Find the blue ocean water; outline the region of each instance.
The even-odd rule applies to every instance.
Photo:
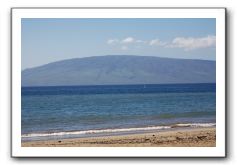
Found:
[[[167,84],[165,85],[111,85],[89,86],[69,86],[47,87],[22,87],[22,113],[21,117],[22,121],[22,134],[23,140],[42,137],[63,136],[76,136],[96,133],[113,133],[119,131],[139,130],[165,128],[170,125],[190,123],[188,124],[195,124],[216,123],[216,84]]]

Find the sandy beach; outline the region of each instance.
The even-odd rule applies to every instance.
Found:
[[[66,139],[58,140],[38,141],[22,142],[22,147],[216,147],[216,128],[211,128],[197,128],[179,129],[149,133],[139,134],[123,135],[115,136],[93,137],[88,138]]]

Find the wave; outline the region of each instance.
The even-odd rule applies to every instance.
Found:
[[[25,138],[43,137],[60,136],[67,136],[80,135],[93,134],[112,133],[117,133],[143,131],[162,130],[166,130],[178,127],[196,127],[194,128],[203,127],[211,127],[216,126],[216,123],[182,123],[178,124],[163,126],[151,126],[147,127],[129,128],[110,129],[94,130],[76,131],[61,132],[45,133],[36,133],[24,134],[20,137]]]
[[[216,123],[184,123],[180,124],[176,124],[172,126],[172,128],[177,127],[211,127],[216,126]]]

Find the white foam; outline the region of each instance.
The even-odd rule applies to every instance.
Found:
[[[216,123],[186,123],[184,124],[175,124],[175,126],[184,127],[209,127],[216,126]]]
[[[141,131],[159,130],[163,130],[170,129],[176,127],[211,127],[216,125],[216,123],[185,123],[183,124],[178,124],[167,126],[152,126],[148,127],[132,128],[111,129],[95,130],[78,131],[64,132],[46,133],[40,133],[24,134],[20,137],[24,138],[41,137],[55,136],[76,135],[94,134],[105,133],[115,133],[124,132]]]
[[[79,135],[88,134],[105,133],[111,133],[122,132],[139,131],[143,131],[156,130],[160,130],[172,128],[169,126],[153,126],[155,127],[150,127],[134,128],[129,128],[113,129],[96,130],[77,131],[67,132],[45,133],[38,133],[26,134],[22,135],[23,138],[32,137],[41,137],[52,136],[56,136],[73,135]]]

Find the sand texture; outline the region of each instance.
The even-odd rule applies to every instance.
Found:
[[[22,142],[22,147],[215,147],[216,143],[216,128],[191,128],[193,129],[173,130],[163,132],[159,132],[139,134],[125,135],[116,136],[96,137],[86,138],[70,139],[54,140],[44,141],[40,141]]]

